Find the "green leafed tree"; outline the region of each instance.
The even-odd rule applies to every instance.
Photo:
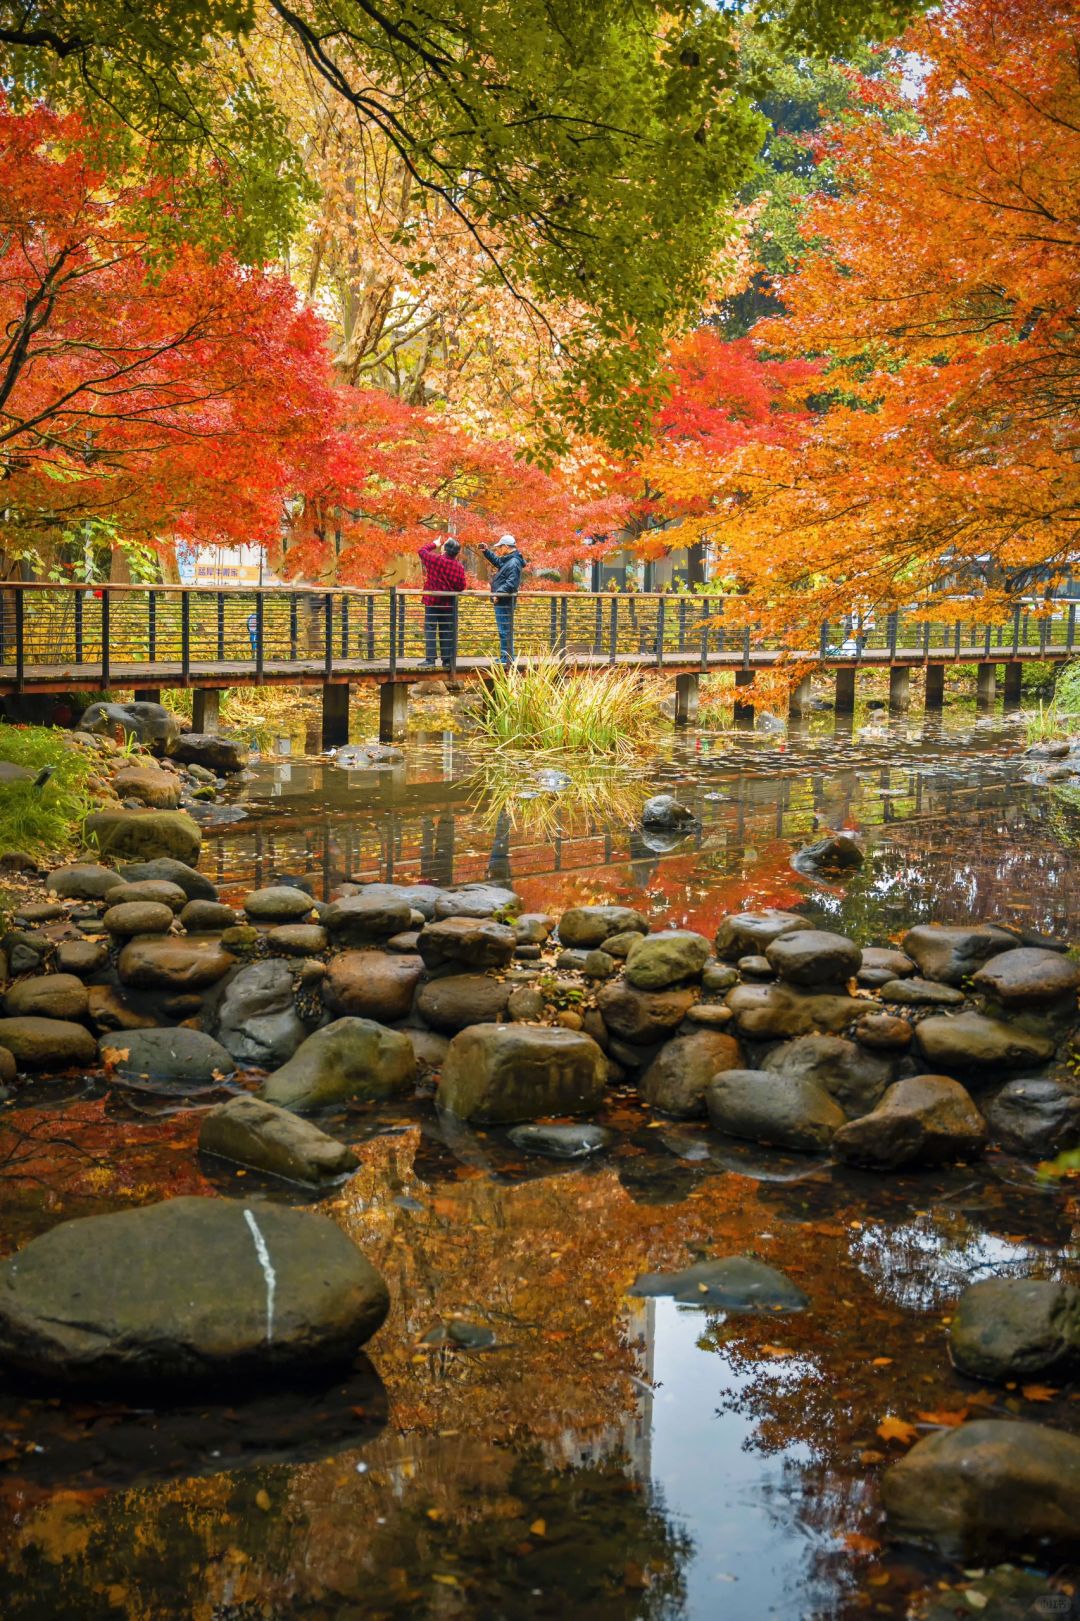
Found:
[[[303,162],[245,48],[262,14],[271,13],[298,39],[309,63],[360,126],[394,148],[419,189],[438,192],[474,233],[493,271],[528,299],[573,302],[582,312],[573,339],[564,340],[560,407],[566,422],[624,439],[643,427],[647,414],[626,406],[648,383],[664,336],[700,310],[730,228],[730,205],[748,178],[763,140],[762,62],[747,81],[744,33],[749,6],[700,0],[338,0],[73,0],[0,0],[0,78],[15,99],[41,97],[91,112],[114,159],[148,155],[161,172],[199,184],[201,241],[254,258],[284,249],[306,186]],[[781,0],[753,15],[751,33],[780,63],[793,55],[833,56],[900,26],[914,0],[853,0],[841,10],[832,0]],[[190,233],[192,225],[161,207],[157,229]]]

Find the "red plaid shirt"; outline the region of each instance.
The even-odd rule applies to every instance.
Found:
[[[424,605],[443,607],[451,605],[453,597],[444,593],[459,593],[466,588],[466,577],[464,568],[458,559],[448,557],[432,543],[427,543],[418,553],[423,569],[423,582],[425,593],[422,599]]]

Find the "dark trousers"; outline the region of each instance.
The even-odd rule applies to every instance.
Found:
[[[500,660],[505,667],[510,667],[514,661],[514,597],[503,597],[494,599],[493,605],[500,646]]]
[[[438,648],[444,667],[449,668],[452,660],[454,647],[454,608],[449,605],[425,605],[424,614],[425,646],[425,658],[427,663],[435,663]]]

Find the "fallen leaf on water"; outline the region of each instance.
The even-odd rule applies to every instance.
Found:
[[[256,1506],[261,1510],[265,1512],[269,1511],[271,1507],[271,1499],[269,1494],[264,1487],[256,1493],[255,1500]]]
[[[989,1601],[989,1596],[976,1589],[970,1588],[963,1591],[963,1597],[969,1606],[977,1610],[985,1609]]]
[[[891,1365],[894,1360],[890,1357],[881,1356],[873,1359],[871,1365],[877,1367],[882,1367]]]
[[[455,1587],[460,1585],[459,1580],[456,1576],[450,1573],[432,1573],[432,1580],[438,1584]]]
[[[967,1402],[969,1406],[988,1407],[996,1405],[1000,1394],[995,1390],[982,1390],[968,1395]]]
[[[915,1426],[888,1413],[877,1427],[877,1433],[881,1439],[888,1441],[893,1440],[904,1443],[912,1441],[917,1433]]]
[[[1046,1402],[1051,1400],[1060,1393],[1058,1388],[1037,1384],[1030,1384],[1022,1387],[1021,1393],[1026,1400],[1033,1402]]]
[[[883,1461],[885,1455],[879,1451],[871,1449],[866,1449],[859,1453],[859,1461],[865,1464],[873,1464]]]
[[[530,1534],[540,1537],[546,1537],[546,1521],[542,1518],[537,1518],[529,1527]]]
[[[849,1532],[844,1534],[842,1539],[846,1547],[852,1551],[870,1553],[878,1551],[881,1545],[879,1541],[874,1538],[858,1532]]]
[[[916,1417],[923,1422],[942,1427],[956,1427],[963,1423],[970,1409],[966,1406],[956,1410],[921,1411],[917,1412]]]

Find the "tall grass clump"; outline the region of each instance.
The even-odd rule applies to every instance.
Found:
[[[95,771],[95,760],[71,742],[69,733],[51,728],[11,725],[0,721],[0,759],[38,773],[50,766],[53,774],[40,788],[31,781],[0,782],[0,851],[22,850],[34,856],[57,855],[70,849],[92,804],[87,782]]]
[[[658,691],[639,671],[607,667],[569,672],[557,659],[541,659],[516,670],[495,669],[484,698],[482,727],[501,747],[547,753],[571,753],[619,758],[628,757],[650,740],[660,716]]]

